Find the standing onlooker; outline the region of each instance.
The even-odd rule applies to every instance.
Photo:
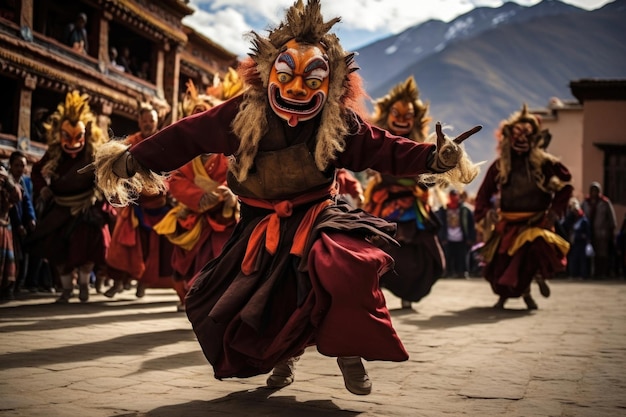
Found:
[[[65,37],[65,43],[77,52],[84,54],[88,54],[89,48],[87,30],[86,31],[87,15],[84,13],[79,13],[76,18],[75,22],[67,25]]]
[[[142,61],[137,70],[136,75],[135,73],[136,76],[145,80],[150,80],[150,62],[146,61]]]
[[[584,200],[582,206],[583,211],[590,221],[591,227],[592,243],[595,253],[592,263],[593,278],[607,278],[610,272],[610,266],[611,256],[613,249],[614,235],[616,228],[616,217],[612,203],[606,196],[602,194],[602,188],[598,182],[592,182],[589,190],[589,194]]]
[[[0,164],[0,301],[4,301],[14,299],[14,294],[13,290],[16,278],[16,267],[15,263],[13,239],[9,216],[9,211],[12,206],[20,200],[21,194],[18,187],[14,182],[4,166]]]
[[[125,72],[131,74],[135,74],[135,66],[134,61],[131,55],[129,47],[123,46],[120,51],[120,54],[117,60],[117,64],[123,67]]]
[[[31,122],[31,140],[37,142],[42,143],[46,143],[46,130],[45,125],[46,121],[49,116],[49,111],[47,108],[39,107],[33,111]]]
[[[571,198],[566,214],[562,222],[562,226],[568,237],[570,244],[570,249],[568,253],[568,272],[570,277],[576,278],[581,277],[585,279],[589,277],[589,258],[586,253],[585,247],[591,242],[591,229],[589,220],[582,209],[579,201],[575,198]]]
[[[110,47],[109,52],[109,58],[111,67],[115,68],[115,69],[120,71],[125,72],[125,67],[122,65],[118,63],[118,56],[119,58],[118,50],[114,47]]]
[[[476,229],[472,210],[461,199],[457,190],[453,189],[449,191],[449,196],[448,204],[444,207],[442,206],[436,213],[442,225],[438,232],[440,241],[443,247],[446,260],[446,276],[456,278],[468,277],[469,273],[468,256],[470,249],[476,240]]]
[[[26,281],[27,275],[33,276],[32,273],[38,266],[35,258],[31,258],[24,247],[23,242],[26,236],[34,231],[36,224],[36,216],[32,198],[33,190],[33,186],[30,177],[26,175],[27,161],[26,157],[21,151],[15,151],[10,155],[9,162],[9,173],[14,183],[20,187],[21,195],[21,200],[12,206],[9,212],[14,243],[14,250],[17,270],[16,275],[16,282],[14,288],[14,293],[19,293],[23,286],[32,287],[31,283]]]

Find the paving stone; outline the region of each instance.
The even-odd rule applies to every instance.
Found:
[[[92,293],[88,303],[54,304],[55,296],[36,295],[0,305],[0,416],[56,417],[81,415],[95,417],[249,416],[253,409],[255,416],[341,417],[524,416],[611,417],[624,415],[626,384],[626,281],[587,281],[552,280],[552,297],[545,299],[535,294],[539,310],[528,312],[522,300],[510,300],[504,312],[491,308],[497,299],[483,279],[440,279],[430,294],[409,311],[400,309],[400,300],[385,291],[393,322],[411,358],[405,362],[364,362],[374,385],[372,395],[354,396],[346,390],[335,359],[320,355],[314,347],[308,348],[297,365],[295,383],[278,391],[265,388],[266,374],[244,379],[215,380],[185,315],[176,312],[177,297],[172,290],[149,290],[144,298],[138,300],[130,290],[111,299]]]

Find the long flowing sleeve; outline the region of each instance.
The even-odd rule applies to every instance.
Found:
[[[163,129],[136,145],[130,148],[130,152],[137,161],[145,168],[157,173],[165,173],[175,170],[199,155],[205,153],[220,153],[226,155],[233,155],[239,147],[239,141],[232,131],[231,124],[238,111],[242,97],[238,96],[220,105],[201,113],[184,118]]]
[[[474,215],[475,222],[480,222],[485,216],[490,209],[493,209],[493,196],[498,192],[496,179],[498,172],[496,161],[489,168],[477,193],[476,197]]]
[[[345,149],[338,157],[337,166],[357,172],[370,168],[382,173],[397,176],[412,176],[432,172],[429,168],[436,151],[436,145],[416,142],[399,136],[395,136],[388,132],[362,121],[359,131],[347,137]]]

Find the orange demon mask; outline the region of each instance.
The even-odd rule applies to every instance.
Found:
[[[404,136],[409,134],[413,128],[415,121],[415,113],[413,103],[406,101],[398,100],[391,106],[387,120],[387,124],[392,133],[400,136]]]
[[[294,127],[301,121],[309,120],[318,115],[324,106],[328,95],[329,85],[330,66],[327,58],[320,45],[303,44],[292,39],[285,44],[284,50],[278,55],[270,72],[268,88],[269,103],[274,112],[280,117],[288,122],[289,126]]]
[[[61,125],[60,130],[60,141],[62,150],[73,158],[85,147],[85,139],[86,127],[83,121],[78,120],[74,125],[68,120],[64,120]]]

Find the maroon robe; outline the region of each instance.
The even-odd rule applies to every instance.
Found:
[[[376,236],[390,241],[395,231],[395,225],[334,200],[329,189],[323,198],[297,204],[283,203],[290,208],[282,213],[242,203],[241,219],[219,257],[211,261],[199,274],[187,297],[186,310],[205,355],[213,366],[216,378],[247,377],[269,372],[278,362],[299,354],[308,346],[315,345],[321,353],[330,356],[360,356],[367,360],[405,361],[408,355],[393,327],[378,278],[392,267],[392,258],[371,242]],[[130,152],[143,166],[157,172],[170,172],[200,154],[207,153],[235,154],[240,142],[230,127],[241,102],[240,96],[205,112],[182,119],[132,148]],[[417,143],[408,139],[394,136],[359,119],[360,124],[346,138],[345,150],[337,155],[333,167],[359,171],[369,168],[394,175],[418,175],[427,171],[434,154],[435,145]],[[269,229],[260,236],[263,241],[249,269],[243,270],[249,241],[268,220],[270,224],[278,225],[275,253],[269,249]],[[300,226],[310,221],[307,215],[315,212],[310,232],[298,251],[293,248],[301,243]],[[333,201],[318,213],[315,209],[327,199]],[[303,123],[318,123],[314,120]]]
[[[45,207],[38,215],[37,227],[33,233],[27,237],[26,244],[33,256],[47,259],[53,264],[63,266],[63,274],[70,273],[73,269],[87,264],[104,265],[106,252],[111,240],[110,227],[113,222],[115,211],[103,198],[94,201],[89,208],[78,213],[72,213],[71,207],[57,203],[54,197],[45,203]],[[93,159],[85,149],[73,158],[67,154],[62,154],[54,175],[48,187],[55,196],[69,198],[82,195],[96,189],[94,173],[79,174],[77,170],[91,163]],[[33,165],[31,176],[34,188],[34,195],[38,196],[41,190],[47,183],[41,171],[50,158],[47,152],[41,160]]]
[[[537,217],[531,225],[528,220],[514,221],[500,220],[496,226],[495,231],[485,246],[495,245],[495,253],[492,259],[487,262],[483,273],[495,293],[503,297],[520,297],[526,293],[535,275],[539,274],[545,279],[552,278],[556,273],[566,270],[566,257],[552,244],[540,237],[526,243],[510,256],[507,252],[519,234],[530,226],[544,228],[546,233],[554,233],[554,224],[550,223],[549,211],[559,216],[563,215],[572,193],[572,185],[566,185],[556,192],[550,193],[541,190],[529,179],[527,157],[513,155],[511,177],[503,187],[499,184],[497,178],[499,172],[496,161],[490,167],[477,194],[475,205],[475,219],[478,223],[487,215],[488,211],[494,208],[493,201],[495,195],[500,193],[500,210],[504,213],[537,213]],[[545,162],[542,167],[546,182],[554,176],[563,181],[570,181],[571,175],[565,166],[560,163]]]

